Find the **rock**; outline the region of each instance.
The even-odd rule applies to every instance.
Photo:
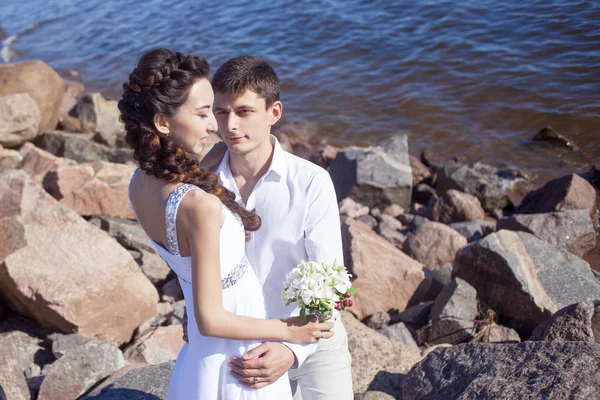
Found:
[[[35,336],[33,332],[27,332],[27,329],[22,330],[14,330],[0,333],[0,348],[6,350],[0,356],[0,360],[4,357],[5,362],[12,363],[8,359],[16,361],[16,368],[24,377],[29,378],[40,374],[40,366],[36,364],[42,362],[49,361],[50,356],[43,345],[43,340],[39,337]]]
[[[22,156],[19,152],[15,150],[1,148],[0,151],[0,171],[8,169],[16,169],[19,165],[22,160]]]
[[[363,223],[369,227],[369,228],[374,229],[377,227],[378,223],[378,222],[373,216],[369,215],[365,215],[358,218],[357,220]]]
[[[452,264],[448,263],[447,263],[443,265],[438,269],[434,270],[432,270],[432,272],[435,276],[444,286],[450,283],[452,279],[452,272],[453,268]]]
[[[343,322],[348,335],[348,347],[353,359],[352,376],[354,393],[364,393],[368,388],[378,372],[383,371],[394,374],[405,374],[416,363],[421,359],[419,351],[397,342],[393,342],[384,336],[366,327],[347,312],[342,312]]]
[[[144,274],[155,286],[160,286],[167,279],[171,272],[171,270],[167,263],[161,258],[161,256],[154,251],[141,250],[141,259],[139,259],[138,263]]]
[[[510,326],[516,329],[522,335],[528,336],[535,325],[547,319],[557,310],[570,304],[590,299],[600,298],[600,285],[591,272],[589,264],[564,250],[542,241],[529,233],[501,230],[459,251],[455,259],[453,275],[464,279],[476,288],[481,300],[488,304],[495,304],[500,315],[511,320]]]
[[[25,142],[34,138],[38,135],[41,117],[39,107],[33,98],[28,93],[13,93],[15,94],[0,95],[0,144],[9,147],[15,147]],[[0,77],[2,73],[0,68]]]
[[[600,343],[600,337],[595,337],[592,325],[595,310],[600,304],[600,300],[588,301],[570,305],[560,310],[555,314],[550,319],[539,324],[534,331],[529,339],[533,341],[556,341],[561,342],[565,341],[594,342]]]
[[[432,301],[426,301],[410,307],[403,311],[399,313],[395,313],[391,315],[391,323],[395,324],[399,321],[406,322],[404,323],[420,326],[427,324],[429,320],[429,315],[434,302]]]
[[[153,365],[169,361],[176,360],[178,354],[185,342],[183,340],[183,329],[182,325],[174,325],[170,326],[164,326],[158,327],[139,338],[125,350],[124,354],[129,362],[142,363]]]
[[[396,204],[392,204],[388,206],[382,211],[384,215],[388,215],[394,218],[396,218],[400,215],[404,214],[405,210],[400,206]]]
[[[71,134],[58,131],[48,131],[35,139],[35,145],[57,156],[71,159],[81,163],[97,161],[106,161],[116,163],[134,163],[132,150],[119,148],[114,148],[90,141],[84,134]]]
[[[407,256],[384,239],[379,236],[363,223],[352,219],[347,219],[342,226],[342,237],[344,245],[344,259],[347,267],[354,278],[353,285],[358,291],[353,297],[352,311],[361,319],[376,312],[394,309],[402,311],[409,305],[418,303],[424,294],[425,278],[422,268],[422,264]]]
[[[413,187],[418,185],[425,180],[431,177],[431,173],[427,166],[424,165],[420,160],[413,156],[409,154],[409,162],[412,170],[413,178]]]
[[[15,346],[6,344],[2,338],[0,338],[0,369],[0,399],[5,400],[30,400],[30,395],[25,376],[21,367],[19,364],[18,350]]]
[[[410,235],[404,243],[403,250],[406,254],[421,262],[433,270],[437,269],[446,263],[452,263],[458,250],[467,245],[467,240],[457,232],[445,225],[437,222],[430,222],[423,225]]]
[[[401,322],[396,324],[388,326],[378,330],[378,332],[385,336],[392,341],[395,342],[401,343],[414,349],[419,351],[419,347],[413,338],[410,332],[404,323]]]
[[[59,109],[65,88],[64,81],[57,72],[48,65],[42,61],[36,60],[32,60],[19,63],[0,65],[0,96],[18,93],[25,93],[32,97],[38,105],[40,118],[38,134],[53,129],[57,126],[59,114]]]
[[[30,317],[42,325],[64,333],[75,333],[120,345],[130,339],[135,328],[146,319],[155,314],[158,297],[155,289],[126,251],[105,233],[88,223],[74,212],[60,204],[36,185],[24,171],[14,170],[0,173],[0,200],[3,205],[0,216],[0,295],[20,313]]]
[[[181,300],[172,304],[173,311],[168,320],[168,325],[182,325],[184,319],[185,309],[185,300]]]
[[[46,372],[45,377],[41,385],[38,400],[54,400],[75,399],[84,393],[99,381],[125,366],[125,361],[120,350],[114,345],[94,340],[75,348],[68,352],[49,367]]]
[[[526,342],[518,344],[485,344],[475,343],[465,344],[435,351],[414,367],[404,379],[402,387],[402,400],[425,399],[476,399],[480,400],[503,399],[589,399],[597,397],[597,389],[600,385],[600,345],[589,343]]]
[[[433,208],[417,203],[412,203],[409,212],[416,215],[426,218],[431,221],[433,214]]]
[[[362,216],[369,214],[369,208],[363,205],[356,202],[350,198],[346,198],[341,201],[339,206],[340,210],[340,214],[344,214],[351,218],[356,219]]]
[[[283,150],[294,155],[293,146],[289,138],[285,133],[280,133],[282,134],[277,135],[277,139]]]
[[[166,398],[169,381],[174,365],[174,361],[132,370],[115,380],[113,384],[103,388],[99,391],[94,390],[88,395],[82,398],[82,400],[154,400]]]
[[[412,195],[412,202],[415,203],[423,204],[430,207],[434,207],[439,198],[435,189],[428,185],[423,183],[419,184],[413,188]]]
[[[327,144],[326,144],[319,148],[318,148],[317,152],[312,155],[309,159],[312,162],[320,166],[325,169],[328,169],[331,164],[336,157],[340,149],[337,147]]]
[[[596,192],[592,185],[578,175],[572,174],[556,179],[550,181],[541,188],[528,193],[522,201],[518,208],[518,212],[522,214],[543,213],[549,213],[557,211],[580,210],[586,210],[593,217],[596,213]]]
[[[58,124],[57,129],[68,132],[73,133],[94,133],[96,129],[96,124],[89,122],[84,121],[78,118],[66,115],[61,117]],[[106,144],[105,142],[101,144]]]
[[[510,328],[504,326],[493,324],[488,328],[478,333],[478,336],[481,336],[480,341],[484,343],[517,343],[522,342],[517,332]]]
[[[70,116],[74,117],[86,122],[96,124],[94,140],[102,144],[113,147],[117,146],[118,142],[123,140],[124,132],[124,126],[120,119],[120,112],[117,105],[117,101],[111,100],[107,100],[99,93],[90,93],[80,98],[76,106],[70,112]]]
[[[161,289],[162,294],[161,299],[162,302],[174,303],[183,300],[183,293],[177,278],[173,278],[164,284]]]
[[[596,247],[596,233],[588,211],[586,210],[572,210],[568,211],[556,212],[538,214],[515,214],[509,217],[504,217],[497,222],[497,230],[504,229],[515,231],[522,231],[530,233],[547,242],[561,247],[574,254],[580,257]]]
[[[382,145],[385,147],[374,147],[366,148],[350,147],[340,150],[329,169],[336,191],[339,200],[349,197],[371,208],[385,206],[394,203],[406,208],[411,204],[412,173],[408,160],[406,135],[396,135]]]
[[[284,133],[289,139],[293,146],[310,143],[311,138],[317,134],[317,128],[315,124],[303,121],[290,121],[276,125],[273,130],[273,134],[278,137]]]
[[[478,162],[474,166],[463,165],[456,163],[447,163],[438,171],[438,178],[436,182],[436,189],[438,193],[443,193],[449,190],[453,189],[468,193],[475,196],[479,199],[484,210],[491,212],[495,209],[503,209],[512,205],[512,204],[506,192],[519,180],[508,180],[500,177],[496,168]]]
[[[57,157],[50,153],[34,146],[24,157],[19,166],[19,168],[24,170],[31,176],[32,180],[38,184],[42,184],[43,179],[47,172],[54,169],[57,169],[62,166],[73,166],[78,164],[75,161],[60,157]]]
[[[462,222],[458,222],[452,223],[449,226],[456,231],[465,237],[469,243],[476,241],[496,231],[496,225],[494,222],[486,221],[466,221]]]
[[[128,188],[131,177],[136,170],[134,166],[99,161],[97,162],[68,166],[62,166],[47,173],[43,181],[44,189],[62,204],[72,209],[82,216],[107,215],[113,217],[134,219],[135,217],[128,198]]]
[[[459,278],[455,278],[451,283],[444,288],[436,299],[431,309],[429,318],[431,322],[431,326],[426,329],[426,342],[434,344],[446,343],[455,344],[465,341],[471,338],[475,335],[476,326],[474,321],[479,313],[478,309],[477,294],[476,290],[465,281]]]
[[[92,341],[92,339],[87,338],[77,334],[71,334],[65,335],[56,333],[51,335],[52,343],[52,351],[54,355],[57,359],[63,356],[67,353]]]
[[[363,323],[370,328],[376,330],[381,329],[389,325],[390,319],[390,315],[386,312],[377,312],[372,314],[363,320]]]
[[[573,142],[572,140],[568,138],[556,131],[550,126],[546,126],[539,131],[533,138],[534,141],[541,141],[546,142],[558,147],[561,147],[573,150],[577,150],[578,148]]]
[[[473,221],[480,221],[485,219],[485,213],[478,198],[470,194],[451,189],[444,193],[438,200],[433,208],[433,220],[447,224],[454,222]]]
[[[380,221],[376,228],[376,232],[381,236],[397,247],[402,248],[404,241],[405,243],[406,237],[402,231],[403,227],[401,222],[389,215],[385,214],[381,214],[379,217]]]

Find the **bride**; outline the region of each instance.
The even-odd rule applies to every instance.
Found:
[[[139,166],[130,183],[130,200],[137,219],[159,253],[177,275],[183,291],[187,309],[192,311],[188,323],[188,341],[179,354],[172,374],[167,396],[168,400],[211,399],[292,399],[287,373],[274,383],[258,390],[245,387],[230,375],[227,363],[232,356],[240,356],[264,341],[284,341],[303,344],[313,343],[318,339],[331,337],[333,324],[312,319],[302,325],[296,317],[285,320],[265,319],[266,312],[260,283],[245,256],[245,241],[249,233],[260,228],[260,217],[237,204],[234,195],[220,184],[216,175],[199,168],[197,160],[190,155],[200,154],[210,134],[216,132],[217,126],[212,110],[214,96],[209,79],[209,65],[203,58],[183,55],[167,49],[155,49],[143,55],[123,86],[124,92],[119,107],[126,132],[126,139]]]

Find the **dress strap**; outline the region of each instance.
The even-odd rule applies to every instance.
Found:
[[[183,197],[190,191],[194,189],[200,189],[192,184],[181,184],[174,189],[169,196],[167,201],[165,214],[166,230],[168,245],[168,251],[175,256],[182,256],[179,249],[178,240],[176,218],[178,207]]]

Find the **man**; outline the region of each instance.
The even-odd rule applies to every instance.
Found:
[[[258,57],[242,56],[227,61],[215,74],[212,82],[215,93],[214,111],[223,143],[216,145],[202,161],[201,167],[215,169],[224,186],[236,194],[237,200],[248,209],[255,209],[262,220],[262,227],[253,233],[246,245],[247,256],[262,285],[269,319],[289,317],[294,310],[293,305],[286,308],[280,298],[286,274],[302,260],[343,262],[339,213],[333,184],[327,171],[305,160],[285,152],[271,132],[271,128],[281,117],[283,107],[279,97],[280,87],[276,73],[266,61]],[[288,343],[266,342],[239,358],[233,357],[229,365],[233,376],[248,387],[259,388],[269,385],[288,371],[295,399],[311,400],[316,399],[344,400],[353,398],[351,373],[346,331],[336,310],[335,336],[312,345],[296,345]]]

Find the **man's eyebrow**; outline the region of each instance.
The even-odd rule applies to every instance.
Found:
[[[254,107],[249,105],[239,105],[241,106],[236,106],[235,109],[254,109]]]

